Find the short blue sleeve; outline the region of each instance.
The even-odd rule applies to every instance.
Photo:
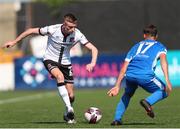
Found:
[[[126,61],[130,62],[132,59],[136,54],[139,44],[140,43],[136,44],[135,44],[129,51],[126,56],[125,61]]]

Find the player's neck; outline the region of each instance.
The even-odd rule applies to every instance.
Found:
[[[145,34],[143,35],[145,40],[157,40],[158,36],[159,35],[154,36],[147,34]]]
[[[154,37],[146,37],[145,40],[156,40],[156,38]]]

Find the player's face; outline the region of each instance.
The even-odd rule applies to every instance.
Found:
[[[65,20],[63,26],[63,30],[65,34],[70,34],[74,32],[77,25],[76,23],[72,23]]]

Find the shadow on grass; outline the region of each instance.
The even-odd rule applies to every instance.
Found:
[[[43,122],[31,122],[29,123],[36,124],[64,124],[67,123],[63,121],[57,122],[52,122],[54,121],[51,122],[45,121]]]
[[[123,123],[123,125],[157,125],[157,123],[148,123],[142,122],[143,123],[138,122],[140,123],[134,122],[130,123]]]
[[[60,124],[67,123],[62,121],[60,122],[55,122],[51,121],[53,122],[45,121],[43,122],[15,122],[5,123],[6,124],[18,124],[16,125],[21,124],[30,124],[28,123],[33,124]],[[3,123],[1,124],[2,126],[3,124]]]

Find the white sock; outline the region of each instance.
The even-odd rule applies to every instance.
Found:
[[[69,96],[67,90],[65,86],[59,86],[58,89],[59,93],[63,100],[65,104],[68,109],[71,108],[72,108],[71,105],[69,98]]]

